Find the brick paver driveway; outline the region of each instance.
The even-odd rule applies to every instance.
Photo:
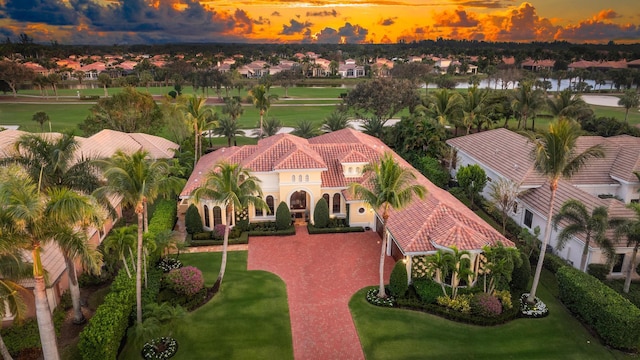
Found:
[[[248,263],[248,270],[265,270],[276,274],[281,277],[287,286],[293,340],[294,356],[296,360],[365,359],[348,307],[349,300],[356,291],[366,286],[378,284],[378,265],[380,246],[378,235],[372,231],[361,233],[314,235],[309,235],[305,227],[297,227],[297,236],[285,237],[252,237],[249,244]],[[388,280],[392,266],[392,259],[387,257],[385,274]]]

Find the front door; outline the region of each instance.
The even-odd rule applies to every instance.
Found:
[[[307,194],[305,190],[301,190],[293,193],[290,198],[290,210],[293,217],[298,221],[304,221],[304,222],[308,221],[308,214],[309,212],[307,206]]]

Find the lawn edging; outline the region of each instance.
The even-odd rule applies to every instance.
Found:
[[[363,227],[335,227],[321,228],[317,228],[311,224],[307,225],[308,232],[310,235],[319,234],[340,233],[361,232],[365,231]]]

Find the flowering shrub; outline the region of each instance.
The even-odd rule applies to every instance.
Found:
[[[188,266],[172,270],[164,276],[168,287],[177,293],[183,295],[192,296],[199,292],[204,286],[204,280],[201,271],[197,268],[192,266]]]
[[[469,314],[471,312],[471,308],[470,301],[473,296],[469,294],[459,295],[454,299],[447,296],[441,296],[437,298],[437,303],[442,306],[447,307],[465,314]]]
[[[503,309],[511,309],[513,306],[511,297],[511,293],[507,290],[502,290],[500,291],[495,291],[494,294],[500,301],[502,305]]]
[[[475,295],[471,301],[471,305],[473,312],[481,316],[488,317],[496,317],[502,313],[502,305],[498,299],[498,298],[487,293],[482,292]]]
[[[539,318],[544,317],[548,315],[548,309],[546,306],[539,298],[535,297],[533,304],[528,304],[527,299],[530,293],[524,293],[520,298],[520,311],[523,316],[528,317],[535,318]]]
[[[395,304],[395,299],[393,296],[389,295],[385,298],[380,298],[377,296],[379,291],[378,288],[373,288],[367,291],[367,293],[366,298],[368,302],[372,304],[377,306],[388,307],[393,307]]]
[[[182,267],[182,263],[177,259],[169,257],[163,257],[159,262],[157,266],[160,269],[165,273],[166,273],[172,270],[181,268]]]
[[[156,338],[144,344],[142,351],[142,357],[147,360],[168,359],[174,356],[177,351],[178,347],[178,343],[174,338],[166,337],[159,337],[161,338]]]
[[[226,225],[222,224],[217,224],[219,225],[215,225],[214,230],[214,236],[221,238],[223,238],[226,229]]]

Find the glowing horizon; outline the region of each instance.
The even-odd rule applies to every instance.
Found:
[[[40,42],[56,41],[65,44],[164,43],[191,42],[336,43],[389,43],[437,38],[520,42],[564,40],[576,43],[605,43],[613,40],[622,43],[640,42],[640,8],[635,0],[613,0],[604,5],[576,0],[533,0],[520,2],[515,0],[354,0],[348,3],[336,0],[313,0],[305,1],[283,0],[220,0],[0,0],[0,35],[13,38],[24,32]]]

